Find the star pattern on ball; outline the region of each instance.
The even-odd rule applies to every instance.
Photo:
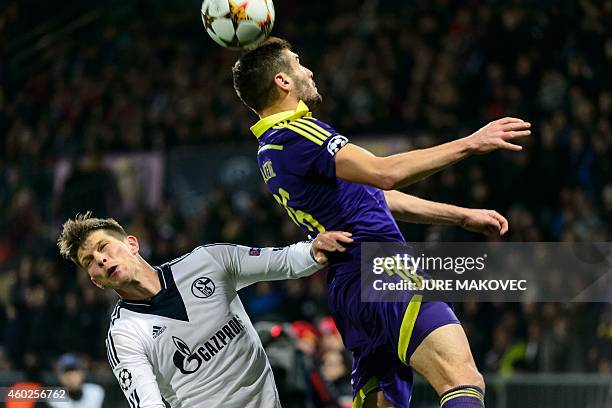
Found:
[[[229,0],[229,4],[231,9],[230,14],[230,15],[235,24],[242,20],[246,20],[249,18],[246,9],[247,2],[245,2],[238,4],[235,2],[231,0]]]

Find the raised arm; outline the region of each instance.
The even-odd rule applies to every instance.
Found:
[[[391,190],[407,186],[431,175],[473,154],[483,154],[500,148],[519,152],[523,147],[510,142],[517,138],[529,135],[529,123],[517,118],[504,118],[492,122],[470,135],[466,137],[430,148],[416,150],[385,157],[378,157],[364,149],[352,144],[347,144],[335,154],[336,176],[348,181],[371,185],[386,190]]]
[[[388,207],[396,220],[414,223],[433,224],[443,224],[460,226],[465,229],[474,232],[482,233],[489,236],[500,235],[504,235],[508,230],[508,222],[504,217],[495,211],[482,209],[470,209],[426,200],[397,191],[385,191],[385,197]]]

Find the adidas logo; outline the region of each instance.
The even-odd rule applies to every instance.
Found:
[[[158,326],[154,325],[153,328],[152,335],[154,340],[155,339],[157,338],[166,330],[167,326]]]

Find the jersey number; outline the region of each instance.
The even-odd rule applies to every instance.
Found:
[[[283,188],[279,188],[278,194],[273,194],[274,198],[280,205],[284,207],[292,221],[297,225],[301,227],[305,227],[312,232],[316,231],[321,232],[325,232],[325,228],[315,219],[309,214],[300,210],[296,210],[291,207],[287,204],[290,197],[289,193]]]

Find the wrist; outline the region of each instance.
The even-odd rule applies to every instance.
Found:
[[[312,243],[311,241],[309,252],[310,255],[312,260],[316,263],[318,264],[318,262],[315,257]]]
[[[454,212],[454,225],[462,227],[466,225],[469,214],[469,209],[460,207],[455,207]]]
[[[470,135],[462,138],[457,141],[460,142],[462,152],[466,154],[467,155],[475,154],[478,150],[476,141],[475,140],[474,133]]]

